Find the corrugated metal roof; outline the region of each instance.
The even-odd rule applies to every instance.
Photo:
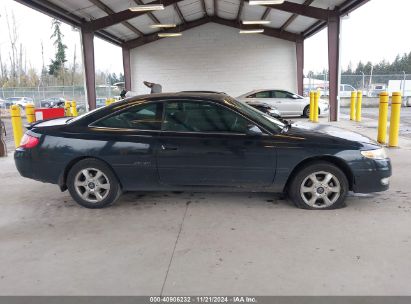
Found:
[[[114,39],[125,42],[131,40],[160,31],[149,26],[157,19],[162,23],[172,23],[181,24],[198,20],[207,16],[216,16],[223,19],[232,20],[238,23],[242,20],[259,20],[264,16],[266,20],[272,21],[266,27],[277,29],[281,28],[293,14],[286,11],[275,9],[275,5],[269,8],[262,6],[250,6],[247,1],[243,2],[241,13],[238,20],[239,9],[243,0],[184,0],[177,3],[179,9],[183,17],[183,20],[176,9],[175,4],[166,6],[164,10],[151,12],[152,15],[147,14],[112,25],[105,28],[101,32]],[[102,18],[108,16],[107,8],[115,13],[126,10],[141,3],[150,3],[152,0],[72,0],[68,1],[62,0],[16,0],[22,3],[44,11],[50,15],[50,11],[46,12],[43,7],[52,6],[52,14],[65,17],[66,15],[80,24],[85,22]],[[299,35],[318,22],[318,20],[304,16],[298,15],[282,30]],[[334,9],[348,2],[355,8],[355,4],[361,2],[367,2],[363,0],[315,0],[308,3],[310,7],[325,9]],[[308,0],[288,0],[288,2],[303,5]],[[217,11],[214,6],[217,2]]]

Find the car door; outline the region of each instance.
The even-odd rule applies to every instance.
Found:
[[[165,103],[165,111],[160,144],[160,149],[157,155],[157,163],[160,183],[175,186],[209,186],[232,187],[263,187],[271,185],[274,179],[276,162],[275,151],[265,135],[246,135],[246,130],[252,123],[240,114],[220,104],[209,101],[177,100],[170,100]]]
[[[281,90],[275,90],[271,92],[274,100],[275,99],[277,103],[276,102],[278,108],[283,115],[302,115],[304,108],[306,104],[305,100],[290,92]]]
[[[91,152],[93,156],[98,152],[97,157],[102,159],[111,165],[119,178],[124,188],[131,190],[150,190],[158,184],[158,178],[155,155],[158,148],[158,139],[160,134],[163,106],[162,102],[151,102],[132,106],[112,114],[94,123],[90,126],[89,132],[93,132],[94,143],[87,145],[93,147],[100,147]]]

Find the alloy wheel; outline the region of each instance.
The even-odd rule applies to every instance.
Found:
[[[109,180],[105,174],[101,170],[94,168],[86,168],[78,172],[75,177],[74,186],[77,193],[81,198],[90,203],[97,203],[103,201],[108,195],[110,191],[110,184]]]
[[[333,205],[338,199],[342,190],[340,182],[336,176],[329,172],[323,171],[319,171],[311,174],[306,177],[303,181],[300,188],[300,193],[301,197],[307,205],[313,208],[320,209],[329,207]]]

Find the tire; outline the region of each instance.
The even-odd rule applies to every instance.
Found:
[[[73,199],[80,205],[85,207],[94,209],[99,208],[103,208],[114,203],[119,197],[122,191],[119,183],[111,168],[103,162],[95,159],[90,158],[81,160],[74,165],[70,170],[67,177],[67,187]]]
[[[303,111],[303,115],[302,116],[306,118],[307,118],[309,117],[310,107],[308,104],[304,109]]]
[[[303,115],[302,116],[306,118],[309,118],[310,106],[308,105],[304,108],[303,113]],[[320,109],[318,109],[318,113],[320,116]]]
[[[336,166],[328,162],[322,161],[318,161],[310,163],[302,168],[293,178],[287,190],[290,198],[298,208],[316,210],[320,209],[325,210],[336,209],[345,207],[345,198],[349,189],[349,185],[348,180],[344,173]],[[328,183],[323,182],[327,176],[330,179]]]

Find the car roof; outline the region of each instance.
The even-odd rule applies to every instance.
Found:
[[[223,102],[228,95],[224,93],[212,92],[187,91],[185,92],[167,93],[163,93],[149,94],[133,96],[125,99],[122,102],[126,103],[131,101],[144,100],[152,100],[173,99],[183,98],[186,99],[204,99],[211,100],[219,102]]]

